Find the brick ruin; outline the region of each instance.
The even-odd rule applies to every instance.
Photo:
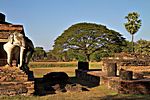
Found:
[[[0,66],[4,66],[6,63],[7,56],[5,50],[4,52],[3,46],[8,40],[8,38],[9,34],[10,34],[15,31],[17,31],[23,34],[25,34],[24,31],[23,25],[16,25],[5,21],[5,15],[1,13],[0,14]]]
[[[7,95],[11,96],[16,95],[30,95],[34,93],[34,81],[29,80],[29,76],[23,71],[15,67],[0,67],[0,95]]]
[[[149,57],[141,56],[127,54],[120,54],[114,57],[110,57],[103,60],[103,64],[99,66],[102,66],[102,70],[92,69],[87,69],[90,68],[86,65],[88,64],[83,65],[80,67],[78,63],[78,69],[75,70],[76,76],[78,78],[85,81],[90,82],[96,86],[101,85],[106,85],[108,89],[111,89],[117,91],[118,93],[125,94],[144,94],[149,95],[150,93],[150,70],[148,70],[150,67],[150,61]],[[134,69],[136,69],[136,71],[134,70],[130,70],[129,71],[130,67],[134,67]],[[84,66],[84,69],[80,68],[83,66]],[[137,68],[139,70],[137,71]],[[86,71],[85,69],[86,67]]]
[[[117,53],[112,57],[107,57],[102,60],[104,62],[110,62],[117,63],[118,66],[150,66],[150,56],[148,55],[134,54],[123,53],[125,52],[121,53]]]
[[[1,13],[0,14],[0,95],[30,95],[34,93],[34,79],[33,72],[31,71],[28,72],[30,73],[26,73],[15,66],[13,67],[11,67],[3,66],[7,64],[6,59],[7,59],[7,55],[3,48],[3,46],[8,40],[8,36],[14,32],[19,32],[25,35],[23,25],[17,25],[10,23],[6,22],[5,19],[5,15]]]

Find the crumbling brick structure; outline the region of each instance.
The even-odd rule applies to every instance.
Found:
[[[6,53],[3,48],[3,46],[8,40],[8,38],[9,34],[10,34],[16,31],[23,33],[21,34],[26,34],[24,32],[23,25],[17,25],[10,23],[6,22],[5,19],[5,15],[1,13],[0,14],[0,66],[2,66],[6,64],[6,61],[7,57]]]

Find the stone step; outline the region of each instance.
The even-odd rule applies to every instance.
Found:
[[[27,81],[28,79],[28,75],[25,75],[27,74],[18,68],[16,67],[0,67],[0,82],[4,81],[8,82],[13,81],[19,81],[17,82],[22,81]]]
[[[0,95],[16,95],[29,94],[27,95],[32,94],[34,93],[34,81],[28,81],[24,82],[0,82]]]
[[[27,74],[18,68],[16,67],[8,67],[4,66],[6,67],[0,67],[0,95],[29,95],[34,93],[34,81],[28,81],[28,75],[25,75]]]

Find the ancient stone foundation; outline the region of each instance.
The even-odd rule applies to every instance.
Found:
[[[123,94],[144,94],[149,95],[150,93],[150,86],[149,88],[150,84],[150,79],[146,79],[132,80],[122,80],[118,78],[120,77],[110,77],[102,76],[101,79],[102,83],[100,83],[106,85],[109,89],[116,90],[118,93]]]
[[[16,67],[0,67],[0,95],[30,95],[34,93],[34,81],[28,81],[28,75],[26,75],[23,71]]]
[[[100,83],[100,77],[95,75],[90,75],[89,72],[90,74],[90,70],[88,71],[80,70],[76,69],[75,71],[76,75],[77,78],[83,80],[85,80],[92,83],[93,85],[98,86]]]
[[[127,80],[123,80],[118,77],[108,77],[107,74],[103,73],[105,72],[99,71],[90,71],[76,70],[76,77],[81,79],[83,80],[87,80],[85,81],[90,82],[94,84],[96,85],[94,86],[101,85],[105,85],[109,88],[107,89],[111,89],[117,91],[118,93],[125,94],[145,94],[149,95],[150,93],[150,80],[149,78],[143,79],[139,79]]]
[[[135,72],[122,69],[120,69],[119,74],[120,75],[116,75],[117,68],[116,64],[111,62],[112,63],[106,63],[102,65],[104,65],[102,69],[102,71],[90,70],[85,70],[77,69],[75,70],[76,74],[76,77],[80,79],[85,80],[94,84],[96,85],[94,86],[101,85],[105,85],[110,89],[117,91],[118,93],[125,94],[143,94],[150,95],[150,77],[147,76],[147,77],[142,73],[135,73]]]

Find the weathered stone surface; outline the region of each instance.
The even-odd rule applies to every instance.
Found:
[[[110,89],[117,91],[118,93],[125,94],[146,94],[150,95],[150,78],[139,79],[127,80],[123,80],[118,77],[108,77],[105,72],[104,74],[102,71],[97,72],[99,71],[95,72],[96,71],[86,71],[80,70],[76,70],[76,77],[81,79],[84,80],[85,80],[94,84],[94,82],[98,82],[98,86],[99,84],[101,85],[105,85]]]
[[[120,74],[119,72],[120,76],[119,74],[120,79],[125,80],[132,80],[133,78],[133,72],[132,71],[120,70]]]
[[[14,32],[16,31],[21,33],[24,34],[25,34],[24,31],[23,25],[17,25],[9,23],[5,21],[5,15],[1,13],[0,14],[0,55],[1,53],[0,58],[0,66],[3,66],[7,64],[6,61],[7,57],[6,53],[3,48],[3,46],[8,40],[8,36]]]
[[[24,95],[22,94],[27,95],[29,95],[33,93],[34,91],[34,84],[33,86],[34,82],[30,81],[32,82],[0,82],[0,95]]]
[[[16,81],[17,83],[17,81],[21,82],[24,81],[28,81],[28,77],[23,71],[16,67],[0,67],[0,82],[12,82]]]
[[[8,95],[25,94],[30,94],[34,92],[34,82],[32,81],[28,81],[29,78],[28,75],[18,68],[16,67],[4,67],[4,65],[6,65],[7,61],[6,63],[7,56],[6,53],[3,48],[3,45],[7,42],[9,34],[11,34],[16,31],[21,33],[24,34],[25,34],[24,32],[23,25],[16,25],[9,23],[5,21],[5,15],[1,13],[0,14],[0,95]]]
[[[112,63],[108,62],[104,64],[106,65],[104,66],[102,66],[102,70],[105,74],[106,73],[107,76],[116,76],[117,70],[117,65],[118,64],[114,63],[110,62]]]
[[[108,62],[112,62],[117,63],[118,66],[149,66],[150,64],[150,56],[148,55],[147,55],[133,54],[135,55],[131,54],[125,53],[118,53],[117,55],[116,53],[114,57],[107,57],[103,59],[104,64],[105,63]]]
[[[28,77],[23,71],[16,67],[0,67],[0,95],[28,95],[33,94],[34,90],[34,81],[28,81]]]
[[[75,72],[77,78],[83,80],[93,83],[93,87],[94,85],[97,86],[100,84],[100,77],[96,75],[90,74],[90,71],[82,70],[80,70],[76,69]]]
[[[150,86],[149,88],[150,84],[150,80],[148,79],[143,80],[145,79],[141,80],[137,80],[129,81],[121,81],[119,82],[120,84],[118,88],[118,93],[125,94],[144,94],[149,95],[150,93]]]
[[[117,91],[118,93],[125,94],[148,94],[149,96],[150,92],[150,86],[149,88],[150,83],[150,79],[146,79],[134,80],[120,80],[119,77],[111,77],[101,76],[101,81],[102,81],[104,82],[100,82],[104,85],[105,85],[110,89]]]
[[[22,25],[18,25],[8,24],[0,24],[0,39],[7,39],[10,33],[15,31],[22,32],[20,33],[24,34],[24,30]]]
[[[78,69],[81,70],[89,70],[89,62],[78,62]]]
[[[133,78],[136,79],[144,79],[144,74],[142,73],[133,73]]]

